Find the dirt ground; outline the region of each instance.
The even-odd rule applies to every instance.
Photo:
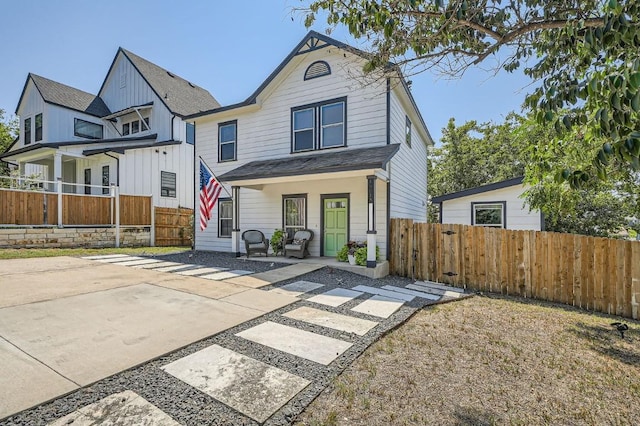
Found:
[[[373,345],[300,415],[297,425],[400,425],[459,424],[489,425],[494,424],[631,425],[640,423],[640,322],[581,311],[560,305],[512,298],[478,296],[462,301],[431,307],[419,312],[406,323]],[[624,338],[609,324],[620,320],[630,326]]]

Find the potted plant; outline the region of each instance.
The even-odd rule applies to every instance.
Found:
[[[285,234],[283,229],[275,229],[273,234],[270,239],[270,245],[273,251],[273,254],[277,256],[278,252],[283,252],[284,247],[283,246],[283,239]]]
[[[350,265],[354,265],[356,264],[356,260],[355,256],[357,249],[356,245],[352,247],[349,247],[348,252],[347,258]]]

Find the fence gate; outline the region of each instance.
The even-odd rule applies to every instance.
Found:
[[[439,250],[435,253],[440,259],[439,263],[443,266],[439,274],[438,281],[448,284],[455,285],[459,284],[460,270],[461,265],[459,261],[460,243],[460,233],[451,225],[443,225],[439,233],[433,236],[439,239]]]

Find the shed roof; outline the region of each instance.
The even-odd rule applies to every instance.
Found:
[[[524,178],[522,176],[510,179],[464,190],[435,197],[431,201],[434,203],[440,203],[444,201],[450,200],[482,193],[505,188],[517,185],[522,184]]]

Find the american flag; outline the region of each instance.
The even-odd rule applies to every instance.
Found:
[[[212,215],[213,209],[219,197],[222,187],[218,181],[214,177],[212,172],[207,167],[201,159],[200,166],[200,225],[201,231],[205,230]]]

